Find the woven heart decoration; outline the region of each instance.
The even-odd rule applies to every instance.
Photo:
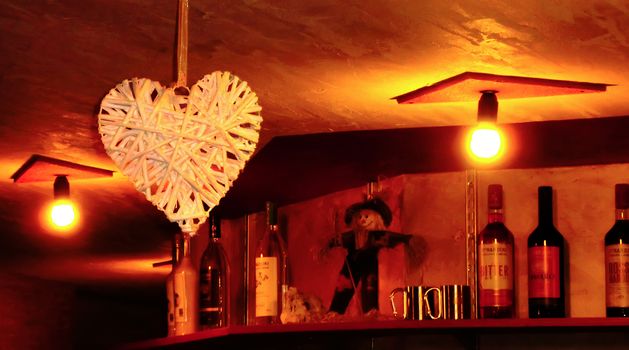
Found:
[[[188,92],[186,88],[164,88],[158,82],[141,78],[125,80],[110,91],[102,101],[98,117],[99,132],[106,151],[120,170],[148,200],[165,213],[171,222],[177,222],[183,231],[194,234],[207,217],[209,212],[225,195],[253,153],[257,144],[262,120],[257,97],[246,83],[228,72],[214,72],[203,77]]]

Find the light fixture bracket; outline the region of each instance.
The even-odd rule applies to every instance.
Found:
[[[56,177],[53,185],[54,193],[54,198],[57,199],[67,199],[69,198],[70,188],[69,183],[67,179],[67,175],[56,175]]]
[[[478,103],[477,122],[486,122],[495,123],[497,122],[498,102],[496,94],[498,92],[494,90],[485,90],[480,92],[482,93]]]

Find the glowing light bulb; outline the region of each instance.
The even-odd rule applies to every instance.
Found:
[[[68,200],[58,200],[53,203],[50,213],[50,218],[52,223],[55,227],[62,228],[68,228],[75,222],[76,216],[74,206],[72,202]]]
[[[497,127],[490,123],[481,123],[478,127],[474,129],[469,139],[468,147],[472,155],[479,160],[485,161],[489,161],[493,160],[501,155],[503,150],[503,138],[501,133]]]

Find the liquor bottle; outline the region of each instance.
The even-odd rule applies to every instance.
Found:
[[[198,272],[195,268],[190,255],[190,235],[187,233],[183,233],[183,254],[181,260],[176,266],[174,272],[175,315],[175,335],[182,335],[194,333],[198,330],[198,308],[199,296],[198,292],[199,286],[199,276]]]
[[[219,216],[214,210],[210,212],[209,221],[209,240],[200,262],[200,279],[199,296],[200,328],[202,329],[227,326],[229,313],[229,267],[227,257],[224,249],[220,241],[221,233]]]
[[[528,286],[529,318],[538,318],[565,317],[564,259],[564,239],[560,232],[553,225],[553,199],[552,186],[540,186],[538,190],[538,225],[528,237]]]
[[[168,275],[166,279],[166,291],[168,303],[168,312],[167,316],[168,332],[168,336],[175,336],[175,306],[174,283],[174,275],[176,266],[180,260],[182,251],[182,237],[180,233],[176,233],[173,237],[172,244],[172,250],[171,254],[172,258],[172,266],[171,271]]]
[[[279,232],[277,218],[277,210],[274,203],[266,202],[266,212],[267,222],[266,229],[262,238],[258,244],[255,253],[255,317],[254,324],[279,324],[284,299],[287,289],[287,255],[284,242]]]
[[[502,186],[498,184],[491,184],[488,188],[488,224],[481,232],[478,240],[479,304],[480,318],[514,318],[514,236],[503,223],[503,197]]]
[[[629,184],[617,184],[615,187],[615,196],[616,218],[615,223],[605,237],[606,297],[606,317],[629,317]]]

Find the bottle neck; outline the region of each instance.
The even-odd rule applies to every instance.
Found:
[[[182,259],[185,258],[189,258],[190,256],[190,237],[187,235],[185,235],[182,241],[182,256],[181,254]]]
[[[617,207],[616,212],[616,221],[629,221],[629,208],[623,209],[618,209]]]
[[[553,191],[552,187],[548,186],[542,186],[538,188],[538,221],[539,225],[549,226],[553,226]]]
[[[538,208],[538,220],[539,224],[549,225],[553,225],[553,221],[552,202],[548,202],[540,201]]]
[[[488,216],[488,223],[502,223],[503,221],[503,210],[501,209],[489,209]]]
[[[210,241],[219,241],[219,240],[221,237],[221,232],[215,227],[213,227],[210,231],[209,237]]]
[[[209,236],[210,240],[214,240],[216,238],[220,238],[221,236],[221,220],[219,214],[215,211],[217,210],[212,210],[210,213],[208,220],[209,224]]]
[[[181,260],[182,256],[182,251],[181,247],[179,247],[175,250],[177,251],[173,256],[172,262],[172,266],[174,266],[178,264]]]
[[[171,256],[172,258],[172,264],[173,268],[181,259],[182,255],[182,238],[181,236],[177,234],[173,239],[172,252]]]
[[[277,208],[274,202],[267,202],[266,205],[266,223],[268,228],[275,225],[276,226],[278,222],[277,217]]]

